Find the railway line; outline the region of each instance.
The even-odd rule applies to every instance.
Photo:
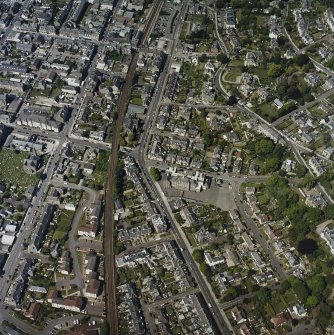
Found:
[[[115,259],[113,251],[114,229],[114,221],[113,217],[114,209],[113,195],[112,194],[114,177],[117,165],[120,133],[122,128],[128,102],[139,56],[139,52],[137,49],[133,54],[121,93],[118,102],[118,116],[113,130],[112,147],[109,158],[108,173],[108,177],[105,196],[105,216],[104,239],[105,270],[106,286],[107,321],[109,326],[109,334],[114,335],[118,334],[117,310],[116,302],[115,271]],[[145,45],[162,8],[163,2],[160,0],[155,3],[151,9],[145,25],[139,47]]]

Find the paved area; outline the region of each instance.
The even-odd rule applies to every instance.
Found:
[[[187,200],[188,199],[208,203],[206,204],[211,204],[223,210],[228,211],[236,208],[234,197],[233,193],[227,184],[221,187],[213,183],[209,190],[205,190],[201,192],[181,191],[176,189],[170,188],[164,188],[163,191],[167,197],[181,197]]]
[[[316,229],[316,233],[320,235],[321,233],[326,227],[327,226],[334,221],[332,220],[328,220],[318,225]]]

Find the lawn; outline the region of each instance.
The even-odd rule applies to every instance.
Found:
[[[261,84],[265,84],[269,85],[271,81],[268,76],[268,71],[267,67],[262,65],[262,66],[252,69],[251,73],[252,73],[257,76],[258,76],[259,80],[260,80]]]
[[[225,76],[224,75],[224,80],[231,82],[236,82],[236,79],[243,74],[240,72],[227,72]]]
[[[107,180],[107,172],[109,157],[109,153],[105,151],[100,151],[100,152],[96,161],[95,160],[96,167],[92,175],[88,176],[86,179],[86,185],[97,190],[103,189],[104,186]]]
[[[70,228],[75,212],[67,210],[61,210],[59,215],[57,219],[57,222],[56,229],[53,236],[53,240],[64,241]]]
[[[282,298],[288,306],[292,306],[292,305],[297,303],[298,301],[297,297],[296,296],[292,289],[291,289],[284,293],[284,294]]]
[[[134,96],[131,100],[131,102],[132,104],[141,106],[143,105],[143,101],[142,101],[141,97]]]
[[[35,185],[37,181],[37,176],[33,175],[26,174],[23,168],[23,164],[24,160],[28,157],[28,153],[24,152],[19,152],[8,149],[0,149],[0,181],[4,183],[9,183],[19,187],[26,188],[32,185]]]
[[[234,59],[236,60],[232,60],[229,64],[229,67],[237,67],[241,69],[244,65],[244,61],[240,59]]]
[[[262,116],[267,119],[275,119],[275,116],[276,118],[278,113],[277,111],[271,104],[265,103],[261,105],[260,106],[260,110],[259,114]]]

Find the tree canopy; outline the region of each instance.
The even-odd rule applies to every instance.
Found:
[[[298,54],[294,59],[295,64],[296,64],[301,67],[309,63],[310,61],[310,59],[308,55],[306,54]]]
[[[159,181],[161,178],[161,174],[159,170],[160,169],[158,169],[155,167],[151,167],[150,169],[150,173],[152,177],[155,181]]]
[[[229,61],[229,59],[227,55],[223,53],[219,53],[221,54],[218,54],[217,59],[218,61],[224,64],[227,64]]]
[[[277,64],[271,64],[269,67],[268,72],[268,76],[275,78],[280,76],[283,72],[283,67],[281,65]]]

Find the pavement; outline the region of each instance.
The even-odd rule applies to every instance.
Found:
[[[325,220],[327,221],[320,223],[322,224],[317,225],[316,230],[316,232],[319,236],[325,228],[331,223],[334,221],[332,220]]]
[[[207,204],[211,204],[225,211],[228,211],[236,208],[234,200],[233,193],[231,193],[230,189],[227,183],[222,186],[223,187],[217,186],[214,182],[208,190],[204,190],[200,192],[185,191],[181,191],[173,188],[165,188],[162,186],[162,182],[160,182],[161,187],[163,187],[164,193],[167,197],[176,197],[181,198],[187,200],[192,200],[205,203]]]

